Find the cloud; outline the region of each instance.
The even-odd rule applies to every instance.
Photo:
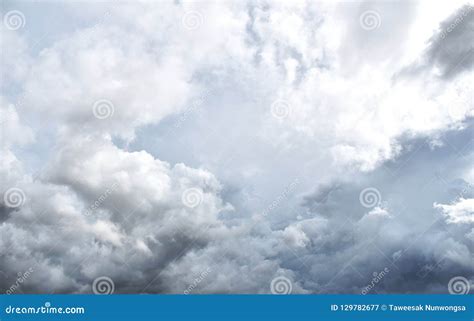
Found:
[[[149,265],[157,269],[170,263],[179,252],[183,253],[204,246],[212,240],[214,235],[225,228],[217,218],[219,212],[232,207],[225,205],[219,197],[220,186],[212,174],[202,170],[191,169],[181,164],[172,168],[167,164],[155,159],[145,152],[137,153],[127,153],[117,148],[107,140],[100,141],[96,138],[81,142],[59,153],[58,159],[51,164],[54,174],[46,175],[41,182],[21,186],[28,198],[24,205],[11,214],[2,227],[2,244],[8,257],[2,269],[7,272],[13,272],[20,265],[29,264],[51,278],[56,277],[52,274],[56,269],[74,278],[75,287],[69,281],[48,283],[42,287],[40,291],[72,291],[83,291],[88,288],[87,279],[96,277],[103,273],[115,279],[129,259],[134,258],[130,265],[137,264],[137,274]],[[182,195],[187,188],[201,189],[202,194],[196,207],[190,208],[183,204]],[[49,261],[48,256],[54,253],[60,261]],[[151,281],[153,272],[149,271],[146,278]],[[35,222],[33,226],[23,224],[29,221]],[[77,270],[86,260],[88,265]],[[14,247],[9,246],[13,240],[17,243]],[[103,195],[96,200],[94,195]],[[98,258],[105,255],[105,260]],[[41,285],[35,284],[32,289]],[[98,207],[90,207],[95,203]],[[33,256],[33,251],[39,255]]]
[[[446,221],[449,223],[470,223],[474,222],[474,199],[465,199],[461,198],[460,200],[455,203],[451,205],[442,204],[434,203],[434,208],[439,209],[443,212],[446,217]]]
[[[56,43],[53,47],[43,51],[31,70],[31,75],[24,86],[27,93],[26,99],[31,112],[40,113],[48,119],[48,123],[69,126],[75,130],[107,132],[128,139],[133,138],[133,131],[135,127],[160,120],[168,114],[180,109],[192,91],[192,87],[187,83],[192,74],[183,67],[183,60],[170,54],[164,50],[157,53],[133,33],[120,29],[98,27],[92,31],[85,30],[64,41]]]
[[[434,67],[439,69],[441,76],[449,79],[457,75],[473,68],[474,64],[474,47],[470,41],[474,36],[473,26],[474,22],[474,8],[471,4],[467,4],[460,8],[447,19],[441,23],[439,32],[432,37],[427,53],[427,62]]]
[[[18,291],[26,293],[91,293],[91,284],[99,275],[112,278],[117,293],[242,293],[271,293],[271,281],[280,276],[291,280],[293,293],[359,293],[371,280],[374,272],[391,269],[374,293],[443,293],[452,274],[474,276],[470,265],[472,232],[469,226],[472,195],[472,89],[469,59],[453,72],[456,59],[469,52],[468,14],[437,43],[430,27],[450,27],[464,7],[449,17],[437,16],[420,24],[419,3],[393,8],[393,4],[263,3],[195,3],[92,5],[83,11],[76,3],[57,10],[69,18],[73,11],[79,28],[59,28],[39,20],[46,6],[36,13],[25,10],[29,28],[17,31],[1,30],[8,48],[3,66],[9,71],[1,83],[0,116],[2,135],[0,222],[1,270],[6,277],[0,281],[0,290],[9,289],[19,272],[34,271]],[[381,18],[378,28],[370,30],[360,25],[360,16],[368,10],[376,11]],[[373,206],[361,203],[361,191],[367,188],[378,191],[379,198]],[[4,195],[13,188],[24,195],[18,207],[8,203]],[[51,34],[47,41],[35,43],[34,27],[41,27]],[[441,50],[448,45],[454,56],[446,56]]]

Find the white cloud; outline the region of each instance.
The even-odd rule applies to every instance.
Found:
[[[445,216],[448,223],[460,223],[458,224],[467,223],[474,223],[474,199],[467,199],[461,198],[452,204],[443,204],[435,203],[433,204],[434,208],[441,210]]]
[[[9,149],[14,146],[20,146],[28,144],[33,142],[35,137],[33,131],[27,126],[21,122],[19,112],[22,112],[16,108],[14,104],[9,103],[4,97],[0,96],[0,124],[2,127],[0,134],[1,147],[5,149]]]

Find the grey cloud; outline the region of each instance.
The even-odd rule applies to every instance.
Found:
[[[458,168],[467,168],[472,156],[472,150],[459,154],[454,150],[461,150],[470,144],[470,133],[472,126],[465,131],[449,133],[444,137],[446,145],[436,150],[432,150],[425,140],[417,140],[412,142],[415,146],[396,161],[375,171],[366,180],[356,183],[339,183],[334,185],[334,189],[324,187],[319,191],[306,197],[303,205],[309,208],[313,215],[326,217],[330,227],[323,238],[326,244],[318,249],[328,260],[333,260],[330,265],[343,275],[323,286],[323,291],[339,293],[353,287],[352,292],[357,292],[355,284],[360,288],[372,279],[372,274],[387,267],[391,270],[374,290],[379,293],[446,293],[446,285],[450,278],[456,275],[463,275],[472,279],[474,271],[469,263],[472,258],[472,243],[467,236],[470,230],[469,225],[448,224],[440,212],[431,208],[434,201],[442,199],[446,202],[451,202],[461,197],[468,199],[473,191],[472,186],[462,179],[456,177]],[[368,186],[377,187],[381,195],[381,206],[386,208],[391,218],[379,218],[379,222],[362,221],[361,216],[371,210],[363,208],[359,202],[359,191]],[[320,278],[325,272],[316,270],[318,255],[310,256],[309,265],[314,270],[309,273]],[[321,235],[315,235],[310,237],[313,243]],[[333,246],[328,246],[331,234],[333,239]],[[339,262],[333,258],[338,256],[344,257]]]
[[[443,79],[448,80],[472,69],[474,65],[474,47],[473,43],[474,35],[474,9],[472,5],[467,4],[460,8],[444,21],[440,23],[439,28],[430,39],[424,55],[416,62],[403,70],[399,75],[415,75],[427,71],[433,72],[437,67],[439,70],[439,76]]]
[[[451,78],[460,73],[470,70],[474,65],[474,47],[473,43],[474,35],[474,6],[467,4],[455,12],[446,20],[440,24],[440,31],[432,38],[430,47],[428,48],[427,57],[428,62],[433,65],[438,66],[442,69],[442,76],[447,79]]]
[[[469,265],[470,243],[464,236],[468,231],[468,227],[448,225],[444,221],[442,215],[431,207],[432,201],[448,201],[463,191],[466,197],[472,193],[464,181],[455,177],[455,169],[460,168],[455,152],[444,153],[431,149],[425,141],[416,141],[414,145],[421,145],[392,164],[390,169],[381,168],[359,183],[337,183],[333,189],[324,186],[320,191],[301,200],[307,214],[315,217],[289,223],[284,229],[273,229],[266,221],[242,222],[242,226],[232,228],[221,225],[196,233],[180,219],[175,221],[162,221],[156,226],[159,232],[150,234],[143,241],[154,256],[148,256],[126,241],[122,246],[115,246],[111,241],[92,234],[79,215],[74,224],[72,219],[56,221],[59,216],[57,202],[62,199],[74,204],[76,199],[59,190],[45,209],[35,205],[36,211],[44,211],[35,225],[21,227],[29,215],[27,207],[3,224],[3,242],[13,236],[42,255],[27,259],[28,253],[7,252],[2,268],[9,276],[2,286],[6,286],[14,280],[15,271],[33,266],[36,272],[20,289],[24,292],[89,292],[93,275],[107,274],[114,280],[117,293],[180,293],[186,290],[203,271],[211,270],[194,291],[199,293],[268,293],[270,280],[277,275],[285,275],[294,281],[294,293],[358,293],[371,281],[374,272],[379,272],[388,267],[391,271],[373,288],[373,293],[445,293],[448,279],[457,274],[472,278],[473,272]],[[358,193],[366,186],[378,186],[384,201],[382,205],[393,218],[367,216],[372,210],[360,206]],[[462,132],[445,137],[454,146],[461,147],[467,142]],[[413,179],[411,172],[418,171],[421,163],[427,172]],[[395,182],[388,179],[394,169],[400,170]],[[51,284],[52,270],[62,276]],[[158,208],[148,214],[160,215]],[[40,245],[33,240],[46,238]],[[116,221],[121,227],[130,223]],[[420,186],[428,186],[420,195]],[[449,150],[453,147],[446,145],[440,149]],[[129,232],[140,226],[126,228]],[[460,157],[465,166],[469,161]],[[428,200],[419,203],[419,197]],[[437,171],[443,168],[442,177]]]

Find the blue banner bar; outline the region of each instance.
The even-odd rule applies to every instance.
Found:
[[[313,320],[378,320],[441,320],[445,321],[464,320],[473,321],[473,295],[296,295],[1,295],[0,300],[2,310],[0,316],[1,320],[150,320],[221,320],[289,320],[294,321]]]

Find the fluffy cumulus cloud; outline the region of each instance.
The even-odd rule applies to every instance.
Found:
[[[370,291],[374,293],[447,293],[449,280],[457,275],[472,280],[473,203],[472,138],[474,109],[473,100],[473,4],[453,1],[448,3],[296,2],[261,1],[237,2],[207,2],[67,3],[7,3],[2,9],[2,71],[0,103],[0,290],[9,293],[93,293],[94,279],[109,277],[116,293],[269,293],[277,291],[274,280],[284,280],[292,293],[365,293],[376,274],[384,270],[384,275]]]

